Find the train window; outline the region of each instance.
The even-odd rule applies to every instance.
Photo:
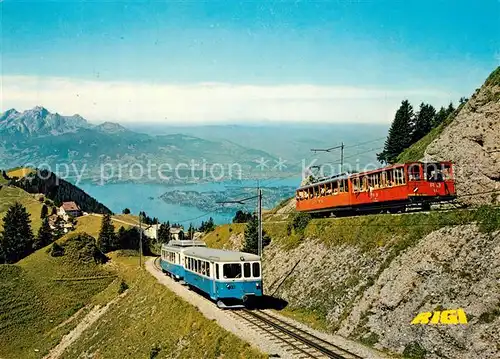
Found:
[[[247,278],[251,277],[251,270],[250,263],[244,263],[243,265],[244,273],[244,277]]]
[[[223,274],[224,278],[230,279],[237,278],[241,278],[241,264],[239,263],[233,263],[229,264],[224,264],[223,267]]]
[[[406,181],[403,168],[398,168],[393,170],[394,176],[394,181],[396,185],[401,185],[406,183]]]
[[[257,262],[252,264],[253,277],[260,277],[260,264]]]
[[[217,262],[215,265],[215,269],[216,279],[219,279],[219,265]]]
[[[353,182],[353,186],[354,192],[359,192],[360,190],[360,179],[358,178],[354,178],[352,182]]]
[[[210,263],[208,262],[206,262],[206,274],[209,278],[210,276]]]
[[[380,187],[386,187],[387,185],[387,174],[386,172],[382,172],[380,178]]]
[[[409,180],[412,181],[419,180],[421,179],[420,172],[420,164],[413,164],[408,167],[408,172]]]

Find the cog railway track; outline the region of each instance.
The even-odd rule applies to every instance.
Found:
[[[281,342],[283,347],[297,358],[322,358],[345,359],[363,359],[359,355],[352,353],[317,336],[295,326],[266,312],[259,310],[253,310],[243,309],[234,311],[234,315],[246,321],[275,340]]]

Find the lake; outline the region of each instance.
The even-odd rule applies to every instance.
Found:
[[[214,212],[209,214],[195,207],[166,203],[159,198],[164,192],[176,190],[188,190],[201,192],[212,191],[225,191],[230,187],[257,187],[257,180],[243,180],[236,182],[232,181],[174,186],[168,186],[160,184],[109,183],[101,186],[91,183],[80,183],[79,187],[116,213],[121,213],[124,208],[128,208],[135,214],[144,211],[151,217],[157,217],[161,221],[168,221],[186,226],[190,224],[198,225],[210,217],[214,218],[216,224],[230,223],[235,213],[224,213]],[[263,188],[267,187],[296,186],[300,184],[300,178],[271,179],[261,180]],[[242,206],[241,210],[249,210],[255,207],[250,201],[248,205]]]

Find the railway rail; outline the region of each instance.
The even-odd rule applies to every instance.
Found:
[[[232,312],[237,316],[243,319],[260,330],[283,343],[294,356],[298,358],[322,358],[345,359],[362,359],[362,357],[326,341],[275,316],[261,310],[253,310],[243,309]]]
[[[319,337],[295,326],[273,315],[261,310],[238,309],[231,311],[236,317],[245,321],[273,339],[281,343],[285,350],[289,352],[296,358],[322,358],[345,359],[362,359],[362,357],[346,350]],[[159,263],[159,256],[154,261],[154,266],[157,270],[162,271]]]

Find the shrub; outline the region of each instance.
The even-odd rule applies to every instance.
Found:
[[[96,245],[94,237],[93,237],[86,233],[77,233],[68,238],[64,245],[65,251],[68,257],[76,261],[85,262],[94,262],[98,264],[105,263],[108,259],[100,250]]]
[[[64,255],[65,253],[65,251],[63,247],[56,242],[55,242],[49,247],[48,251],[52,257],[59,257]]]
[[[119,294],[121,294],[126,291],[129,287],[127,283],[123,280],[121,280],[120,285],[118,291]]]
[[[160,353],[161,349],[158,345],[153,345],[150,352],[150,359],[155,359],[158,355]]]
[[[408,344],[407,344],[403,352],[403,356],[406,358],[413,359],[421,359],[425,358],[426,352],[426,350],[417,342],[412,342]]]
[[[292,229],[295,233],[299,234],[303,234],[312,217],[310,214],[301,212],[297,212],[292,215],[291,222],[288,223],[287,229],[288,235],[292,235]]]

